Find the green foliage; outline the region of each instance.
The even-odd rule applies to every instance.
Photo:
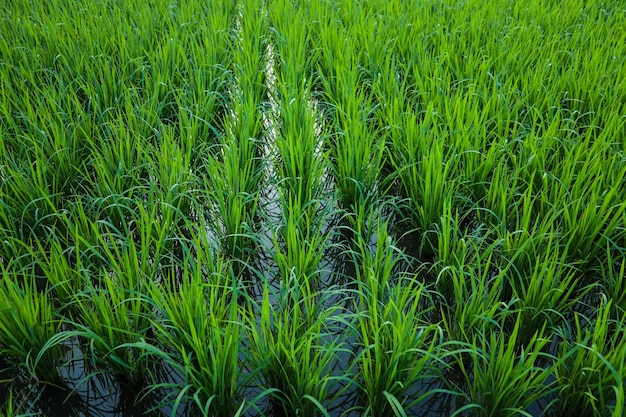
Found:
[[[564,414],[575,412],[582,416],[601,416],[611,412],[614,416],[623,411],[624,383],[626,376],[626,331],[622,324],[623,316],[617,321],[611,318],[611,300],[599,306],[595,323],[580,315],[575,315],[573,326],[568,326],[562,333],[562,338],[559,344],[559,360],[555,368],[555,372],[561,395],[558,405]]]
[[[223,264],[217,263],[214,267],[212,281],[207,281],[201,274],[199,269],[194,275],[186,273],[180,283],[170,280],[163,284],[151,284],[150,293],[159,318],[152,321],[155,328],[156,345],[148,348],[148,358],[159,358],[182,374],[184,380],[177,384],[171,384],[169,388],[175,388],[179,394],[174,404],[178,404],[186,394],[205,415],[234,415],[241,403],[241,367],[238,356],[241,347],[243,330],[240,322],[242,318],[237,303],[237,289],[229,284],[224,275]]]
[[[55,384],[61,382],[62,378],[58,368],[63,365],[64,349],[59,345],[49,343],[61,330],[62,321],[55,315],[53,303],[49,295],[36,289],[36,281],[32,275],[19,275],[14,271],[8,270],[3,267],[0,283],[0,351],[4,359],[17,368],[22,368],[30,373],[35,379]]]
[[[467,404],[456,411],[454,415],[458,415],[467,410],[474,410],[475,415],[488,416],[507,416],[518,415],[531,416],[528,410],[531,405],[556,390],[554,383],[548,382],[553,370],[549,367],[544,367],[542,362],[553,359],[542,350],[551,341],[544,337],[545,327],[539,328],[520,350],[518,343],[518,338],[521,322],[519,314],[511,333],[491,330],[476,333],[464,354],[470,359],[467,363],[463,358],[459,358],[458,365],[467,382]]]
[[[441,414],[529,415],[539,408],[562,414],[617,416],[624,413],[624,346],[626,221],[626,40],[624,6],[617,0],[568,1],[504,0],[496,7],[481,0],[370,0],[10,1],[0,6],[0,347],[2,359],[0,398],[9,398],[6,414],[39,413],[40,384],[74,385],[78,397],[92,381],[110,379],[141,391],[133,400],[157,397],[149,408],[183,410],[205,416],[284,413],[299,415],[420,415],[438,400],[451,406]],[[85,366],[79,381],[67,381],[77,361]]]
[[[246,348],[247,360],[253,370],[253,380],[271,400],[274,406],[290,415],[305,416],[313,416],[322,413],[327,415],[326,408],[331,397],[335,392],[337,381],[346,377],[333,374],[332,370],[342,346],[335,334],[337,326],[333,315],[337,313],[337,307],[327,304],[334,290],[326,290],[322,293],[312,291],[292,276],[290,280],[281,284],[278,292],[271,292],[267,283],[263,287],[263,293],[259,300],[253,302],[246,323],[249,344]]]

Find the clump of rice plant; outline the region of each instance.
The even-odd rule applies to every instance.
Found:
[[[337,22],[331,21],[329,29],[319,33],[321,53],[320,62],[326,65],[321,66],[319,74],[325,93],[324,99],[331,131],[325,144],[329,150],[330,165],[341,206],[347,210],[362,204],[370,204],[378,193],[382,160],[385,144],[379,137],[371,123],[374,110],[371,94],[359,70],[358,63],[358,49],[352,47],[349,41],[350,30],[337,25]]]
[[[303,285],[312,290],[319,287],[322,273],[321,264],[328,244],[329,236],[321,227],[321,222],[329,215],[328,211],[320,211],[318,219],[307,205],[304,212],[298,214],[297,209],[289,210],[283,220],[283,224],[279,225],[273,235],[273,254],[278,270],[278,278],[285,283],[295,278]],[[316,201],[309,203],[314,207],[319,207],[320,203]]]
[[[130,344],[144,340],[149,330],[149,313],[146,302],[140,288],[126,285],[110,276],[104,276],[101,288],[93,287],[87,289],[77,295],[73,306],[75,313],[74,331],[69,331],[68,336],[80,336],[86,340],[85,349],[96,369],[103,367],[113,372],[119,380],[132,387],[141,387],[146,381],[148,367],[141,350],[130,346]]]
[[[439,356],[443,333],[438,326],[430,324],[427,319],[429,311],[428,294],[422,285],[413,280],[402,280],[396,284],[386,283],[381,286],[374,279],[366,278],[370,286],[362,286],[356,325],[360,349],[356,353],[355,361],[358,372],[357,381],[355,385],[358,389],[364,415],[403,415],[434,392],[422,392],[416,389],[419,382],[438,376],[442,364]]]
[[[621,312],[626,312],[626,284],[626,258],[623,254],[615,256],[611,250],[607,248],[606,253],[606,264],[601,265],[600,273],[602,278],[602,284],[608,298],[612,303],[612,308],[617,309]]]
[[[444,134],[440,129],[434,109],[426,109],[424,120],[418,123],[416,116],[409,113],[402,121],[402,134],[397,136],[397,142],[393,144],[391,159],[395,169],[394,176],[398,178],[403,193],[409,200],[410,213],[415,225],[421,233],[425,233],[438,223],[440,218],[444,213],[444,204],[450,201],[454,195],[459,179],[456,175],[455,166],[458,162],[453,158],[449,158],[444,149],[444,142],[441,138]]]
[[[376,225],[377,239],[372,245],[367,237],[367,228],[363,227],[355,232],[355,258],[357,266],[355,304],[355,320],[351,327],[356,343],[353,362],[356,373],[353,385],[358,391],[359,410],[365,415],[403,415],[434,392],[421,392],[416,388],[420,382],[437,376],[443,362],[438,357],[443,339],[442,329],[427,320],[433,305],[428,291],[423,283],[419,282],[418,275],[399,277],[395,276],[402,257],[387,232],[388,224],[381,219],[370,218],[369,221]]]
[[[520,348],[518,342],[521,321],[519,313],[514,326],[510,332],[490,326],[485,326],[482,331],[475,332],[469,345],[462,352],[457,362],[464,376],[467,387],[467,404],[457,409],[453,415],[460,415],[468,411],[481,416],[500,416],[521,415],[530,416],[529,407],[538,401],[546,398],[557,389],[554,382],[549,381],[553,371],[549,365],[554,358],[550,355],[544,352],[544,348],[551,340],[545,336],[545,326],[541,328]],[[547,404],[545,411],[552,405]]]
[[[203,180],[203,185],[213,206],[212,210],[218,214],[214,220],[220,224],[217,228],[223,251],[233,258],[241,262],[234,265],[240,272],[256,252],[256,240],[251,236],[257,217],[258,202],[262,188],[261,184],[265,177],[265,163],[261,158],[261,146],[264,132],[261,108],[265,100],[266,92],[263,67],[265,62],[265,39],[267,35],[267,22],[254,2],[245,1],[237,6],[239,12],[234,19],[239,27],[237,32],[232,33],[224,57],[229,62],[214,62],[215,66],[230,65],[232,74],[227,78],[229,91],[227,96],[228,110],[229,114],[225,117],[223,131],[218,134],[219,141],[211,146],[204,163],[207,176]]]
[[[51,296],[56,306],[62,309],[70,305],[74,296],[83,290],[88,281],[86,268],[82,266],[80,258],[80,244],[78,244],[70,250],[64,250],[64,245],[60,240],[58,236],[52,236],[48,241],[49,249],[47,250],[40,244],[38,250],[33,251],[32,257],[37,260],[37,267],[41,269],[50,289]],[[71,264],[75,262],[75,266]]]
[[[505,284],[507,268],[499,268],[495,258],[498,241],[490,244],[485,244],[482,238],[474,238],[469,236],[450,242],[454,250],[445,263],[441,261],[434,264],[432,270],[437,271],[436,282],[438,293],[443,297],[439,306],[441,313],[442,323],[451,340],[471,342],[476,331],[479,331],[487,322],[500,322],[508,309],[509,300],[503,299],[502,290]]]
[[[271,406],[289,415],[306,416],[326,415],[330,400],[336,392],[339,380],[346,378],[340,374],[336,376],[333,372],[339,353],[343,349],[336,333],[341,316],[337,306],[329,305],[329,298],[334,291],[314,292],[306,284],[299,281],[298,277],[292,275],[290,279],[282,281],[278,291],[272,291],[268,283],[264,283],[262,296],[258,301],[251,300],[251,309],[245,322],[247,339],[250,343],[246,347],[246,359],[252,370],[252,381],[264,390],[263,393],[270,401]]]
[[[513,287],[513,299],[520,313],[520,324],[518,339],[523,345],[537,329],[547,325],[549,329],[557,329],[561,327],[566,319],[567,314],[593,287],[578,288],[579,272],[575,266],[566,262],[566,254],[560,253],[558,247],[554,247],[553,239],[548,238],[545,253],[536,259],[535,264],[530,271],[525,271],[521,273],[511,270],[511,274],[516,277]]]
[[[2,266],[2,277],[0,284],[0,351],[5,359],[16,368],[27,372],[37,381],[48,382],[52,384],[62,384],[63,380],[59,367],[63,365],[64,350],[61,345],[53,343],[56,336],[61,330],[62,320],[56,313],[53,302],[48,293],[37,288],[36,280],[32,274],[25,270],[21,274]]]
[[[574,315],[574,325],[565,327],[560,333],[559,354],[555,369],[556,379],[560,393],[557,405],[561,412],[566,414],[573,413],[583,416],[602,416],[609,412],[616,416],[623,412],[624,384],[626,377],[626,331],[621,324],[622,316],[617,321],[611,317],[612,300],[604,303],[598,308],[595,323],[588,318],[578,314]]]
[[[3,417],[12,417],[16,415],[14,411],[15,407],[15,404],[13,396],[13,390],[11,389],[9,393],[9,395],[5,402],[1,405],[2,409],[1,411],[0,409],[0,416]]]
[[[216,220],[221,222],[222,227],[218,229],[222,250],[233,258],[247,262],[255,251],[255,240],[250,235],[253,231],[253,226],[258,206],[259,192],[259,180],[262,172],[257,163],[254,149],[251,149],[253,138],[246,138],[243,144],[233,140],[222,148],[222,158],[210,156],[207,162],[207,171],[209,176],[204,182],[211,185],[208,196],[219,216]]]
[[[147,358],[157,358],[180,373],[182,380],[164,383],[160,386],[173,390],[171,396],[163,400],[161,404],[172,404],[175,411],[183,400],[193,402],[202,415],[234,415],[244,407],[242,393],[244,382],[239,354],[242,344],[243,327],[241,321],[246,319],[238,305],[238,289],[228,277],[227,270],[213,269],[210,275],[204,276],[200,267],[193,273],[186,272],[179,283],[169,278],[161,284],[154,283],[150,285],[150,299],[157,311],[152,323],[154,327],[154,337],[157,344],[147,349]],[[214,265],[220,269],[227,264],[218,261]]]

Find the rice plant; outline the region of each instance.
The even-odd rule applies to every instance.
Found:
[[[13,391],[11,390],[9,394],[8,399],[4,402],[2,411],[0,411],[0,416],[5,417],[13,417],[15,414],[14,410],[16,406],[15,405],[13,397]]]
[[[249,233],[253,231],[253,225],[256,220],[261,184],[264,177],[264,163],[260,158],[262,141],[264,133],[261,109],[264,102],[266,93],[264,85],[265,41],[267,34],[267,24],[256,3],[248,1],[242,3],[235,20],[240,27],[238,33],[232,34],[228,46],[234,80],[230,79],[229,86],[228,114],[223,127],[224,131],[219,134],[219,142],[213,146],[206,162],[207,177],[204,182],[208,188],[209,197],[218,213],[222,224],[221,239],[224,250],[235,259],[239,259],[245,263],[255,251],[255,239],[250,238]],[[226,63],[217,61],[213,65],[223,65]]]
[[[59,368],[63,365],[64,351],[63,346],[50,343],[61,330],[62,320],[56,316],[52,301],[48,293],[37,288],[36,279],[31,275],[19,275],[3,266],[0,287],[2,301],[0,305],[0,350],[4,358],[17,370],[25,371],[36,381],[47,382],[53,384],[62,384],[63,380]]]
[[[291,280],[282,282],[277,292],[271,291],[269,285],[264,284],[262,297],[253,303],[246,324],[246,332],[249,343],[246,356],[253,372],[254,380],[263,391],[263,395],[270,399],[270,405],[275,413],[283,412],[289,415],[312,416],[323,414],[327,415],[330,398],[337,393],[338,382],[346,377],[342,375],[335,375],[333,371],[340,352],[344,349],[336,333],[341,317],[333,317],[340,312],[336,306],[327,305],[332,291],[325,294],[309,290],[293,274]]]
[[[595,323],[580,315],[575,316],[573,325],[565,328],[561,333],[561,340],[559,344],[559,360],[555,368],[556,377],[560,392],[560,397],[557,405],[563,413],[576,413],[582,416],[596,416],[605,415],[609,412],[615,415],[623,410],[624,382],[626,375],[626,334],[622,325],[611,318],[611,300],[598,307]]]
[[[338,39],[350,39],[350,27],[346,28],[338,26],[337,22],[330,21],[328,28],[320,33],[321,61],[325,65],[320,67],[319,73],[326,95],[324,99],[332,125],[332,135],[328,137],[327,145],[336,187],[339,193],[338,198],[344,208],[351,210],[351,207],[371,201],[371,196],[376,195],[380,178],[381,162],[384,149],[384,143],[375,132],[370,122],[375,107],[370,92],[359,71],[358,60],[359,50],[349,43]]]
[[[536,402],[547,397],[556,390],[555,383],[550,381],[552,369],[544,364],[553,359],[542,350],[550,341],[545,335],[545,327],[540,328],[527,342],[521,350],[516,347],[520,323],[519,316],[511,333],[489,330],[475,334],[467,350],[470,366],[466,365],[465,360],[459,359],[458,363],[467,383],[467,404],[459,408],[453,415],[459,415],[471,409],[474,415],[489,416],[507,416],[518,415],[531,416],[529,408]],[[541,412],[546,412],[552,404],[548,403]]]
[[[388,282],[381,286],[375,279],[367,278],[368,286],[362,286],[357,321],[359,348],[355,358],[358,370],[358,378],[355,384],[358,388],[363,415],[403,415],[434,392],[419,392],[418,383],[438,376],[443,363],[440,349],[443,339],[441,329],[426,320],[429,310],[426,289],[414,280],[404,280],[394,285]]]
[[[601,270],[603,281],[603,286],[607,294],[607,298],[612,302],[612,307],[624,310],[622,306],[626,305],[626,260],[623,254],[616,259],[615,255],[612,254],[610,250],[607,250],[607,261]],[[619,260],[621,256],[621,263]]]
[[[502,323],[508,312],[511,301],[506,299],[502,294],[507,278],[507,268],[498,268],[495,258],[495,248],[498,242],[486,246],[479,241],[468,239],[459,241],[450,264],[436,263],[433,268],[437,271],[436,282],[439,294],[443,297],[440,306],[442,323],[452,341],[471,342],[477,333],[481,332],[484,327],[491,328],[497,323]]]
[[[141,351],[123,346],[142,340],[148,336],[150,313],[144,299],[145,290],[143,279],[137,262],[136,253],[131,245],[129,253],[120,253],[119,273],[110,274],[106,272],[95,285],[91,284],[82,291],[76,293],[71,308],[74,314],[73,321],[74,329],[67,332],[67,337],[79,336],[86,340],[85,350],[96,368],[103,367],[110,369],[121,381],[132,387],[142,386],[146,378],[148,366],[143,360]]]
[[[173,389],[172,398],[165,398],[161,403],[161,407],[172,403],[175,413],[182,400],[193,402],[202,415],[235,415],[238,409],[243,408],[242,388],[244,383],[239,357],[242,340],[243,330],[240,320],[246,317],[241,315],[237,303],[237,288],[229,285],[229,281],[218,275],[227,271],[214,270],[215,275],[203,277],[200,268],[193,274],[186,274],[180,283],[151,284],[149,292],[153,304],[158,310],[157,314],[158,320],[153,319],[155,338],[159,343],[147,348],[147,358],[158,358],[181,374],[182,380],[178,382],[166,382],[161,386]]]

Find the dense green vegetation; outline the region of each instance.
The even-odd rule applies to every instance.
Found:
[[[134,0],[7,0],[0,8],[0,400],[0,416],[54,415],[351,416],[623,416],[626,393],[626,6],[619,0],[503,0],[496,6],[481,0]],[[114,409],[96,413],[98,398],[93,386],[115,399]]]

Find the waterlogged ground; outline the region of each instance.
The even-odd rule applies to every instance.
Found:
[[[137,1],[5,1],[0,20],[0,415],[79,416],[623,416],[626,372],[626,52],[626,10],[620,1],[503,1],[495,8],[479,0],[341,0]]]

